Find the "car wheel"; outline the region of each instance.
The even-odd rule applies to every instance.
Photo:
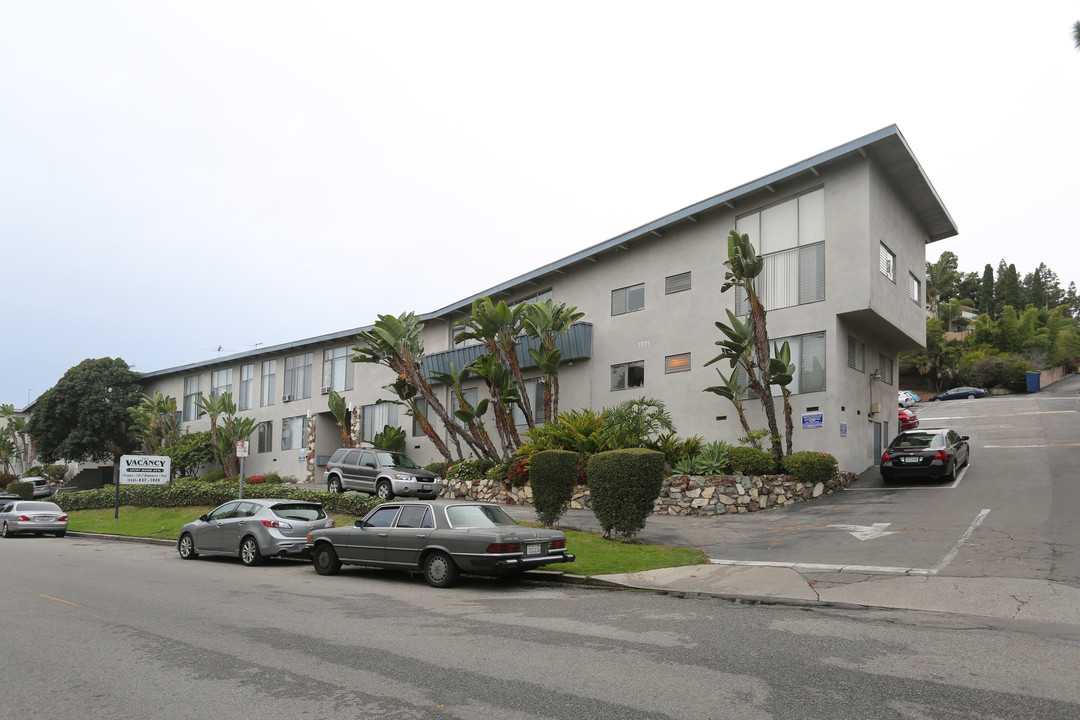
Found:
[[[185,532],[180,538],[178,542],[178,551],[182,559],[188,560],[197,558],[198,554],[195,549],[193,539],[191,535]]]
[[[333,547],[328,542],[322,542],[316,548],[313,554],[313,564],[317,573],[321,575],[334,575],[338,573],[341,567],[341,563]]]
[[[4,522],[2,528],[0,531],[0,535],[4,538],[9,538],[15,534],[11,532],[10,533],[7,522]]]
[[[975,395],[971,394],[970,393],[967,397],[967,399],[972,400],[970,399],[975,399]]]
[[[429,555],[424,562],[423,572],[425,579],[430,586],[438,588],[445,588],[453,586],[457,582],[460,572],[453,560],[445,552],[437,551]]]
[[[240,558],[244,565],[251,566],[255,566],[260,564],[264,561],[255,538],[251,536],[247,536],[241,541],[240,550]]]
[[[383,500],[392,500],[394,496],[391,485],[388,481],[383,480],[378,483],[376,487],[376,493],[377,497]]]
[[[65,537],[66,533],[66,531],[59,531],[55,533],[56,538],[61,538]]]
[[[334,493],[343,493],[343,488],[340,479],[337,477],[332,477],[328,484],[328,491]]]

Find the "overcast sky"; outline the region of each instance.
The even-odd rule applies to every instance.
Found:
[[[890,124],[898,125],[961,231],[959,237],[928,245],[928,260],[953,250],[967,272],[1007,259],[1024,275],[1045,261],[1066,286],[1080,277],[1077,241],[1080,95],[1080,56],[1070,35],[1080,2],[985,3],[747,2],[356,2],[0,0],[0,263],[4,286],[0,326],[0,401],[21,408],[87,357],[121,357],[140,371],[152,371],[265,346],[368,325],[381,313],[428,312]]]

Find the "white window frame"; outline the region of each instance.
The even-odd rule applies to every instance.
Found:
[[[307,446],[306,428],[307,424],[307,419],[305,415],[286,417],[282,420],[281,441],[281,450],[283,451],[303,449]]]
[[[274,439],[273,436],[273,420],[269,420],[258,423],[256,433],[257,437],[256,448],[256,452],[260,453],[273,452]]]
[[[200,412],[197,403],[202,396],[201,385],[202,374],[184,377],[184,390],[183,421],[188,422],[196,420],[199,416]]]
[[[544,383],[542,378],[533,378],[525,381],[525,390],[528,394],[533,414],[534,424],[540,424],[546,422],[544,402]],[[512,405],[513,421],[515,425],[527,425],[525,414],[518,405]]]
[[[856,370],[865,374],[865,361],[866,347],[864,343],[849,335],[848,338],[848,367]]]
[[[883,242],[879,242],[879,271],[891,281],[895,283],[896,254]]]
[[[685,272],[665,277],[665,294],[668,295],[688,291],[692,289],[692,271]]]
[[[240,368],[240,377],[237,406],[238,410],[251,410],[253,401],[254,367],[254,363],[242,365]]]
[[[879,354],[879,361],[878,372],[882,382],[892,386],[894,383],[893,375],[894,371],[894,366],[893,359],[882,354]]]
[[[216,398],[226,393],[232,393],[232,386],[233,372],[232,368],[228,368],[220,370],[211,371],[211,397]]]
[[[397,426],[397,404],[389,402],[383,402],[362,406],[362,440],[372,443],[375,435],[381,432],[386,425]]]
[[[306,353],[285,358],[285,377],[283,385],[283,399],[288,396],[292,400],[305,399],[311,397],[311,388],[313,353]]]
[[[339,393],[347,391],[352,389],[352,372],[350,350],[348,346],[325,349],[323,355],[322,388],[327,394],[331,389]]]
[[[645,364],[643,359],[642,360],[620,363],[611,365],[611,378],[610,391],[615,392],[644,387],[645,381],[644,368]],[[630,384],[633,379],[638,379],[637,384]],[[638,369],[639,373],[631,372]],[[633,377],[637,374],[637,378]]]
[[[690,372],[692,368],[691,359],[691,353],[682,353],[665,357],[665,374],[669,374],[685,372]]]
[[[641,311],[645,308],[645,283],[639,283],[637,284],[616,289],[611,291],[611,315],[614,316]]]
[[[264,407],[275,405],[276,367],[276,359],[262,361],[261,366],[261,397],[260,406]]]
[[[909,272],[908,293],[909,298],[916,304],[921,306],[921,282],[914,274]]]
[[[792,394],[800,394],[826,391],[827,361],[826,334],[824,330],[816,332],[777,338],[769,338],[770,346],[781,347],[786,340],[791,350],[791,358],[795,368],[794,378],[788,388]],[[745,370],[740,365],[738,381],[743,386],[748,385],[748,377]],[[772,386],[771,390],[773,397],[779,397],[782,393],[780,386]],[[816,368],[812,364],[814,360],[820,360],[820,368]],[[754,393],[748,389],[745,397],[753,397]]]

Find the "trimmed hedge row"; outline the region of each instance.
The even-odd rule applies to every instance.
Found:
[[[529,475],[537,518],[545,527],[551,528],[565,513],[569,506],[578,482],[578,464],[582,456],[579,453],[565,450],[546,450],[535,453],[531,459]]]
[[[600,523],[606,537],[610,538],[613,531],[622,534],[625,542],[633,542],[637,531],[645,526],[646,520],[652,512],[655,500],[660,496],[665,476],[665,456],[661,452],[640,448],[602,452],[590,456],[588,463],[588,474],[593,511]]]
[[[226,481],[213,483],[190,480],[176,480],[162,485],[120,485],[119,503],[126,506],[161,507],[215,506],[238,498],[238,483]],[[321,503],[328,513],[362,516],[382,501],[372,496],[353,494],[339,494],[318,490],[308,490],[290,486],[244,483],[243,498],[277,498]],[[55,495],[50,499],[66,511],[112,508],[116,502],[116,487],[107,487]]]

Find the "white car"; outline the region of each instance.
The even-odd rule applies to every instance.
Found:
[[[48,533],[61,537],[65,536],[68,523],[68,516],[56,503],[37,501],[23,501],[5,501],[0,510],[0,537],[9,538],[18,533],[31,533],[38,536]]]
[[[920,397],[915,393],[911,391],[898,391],[898,403],[899,407],[908,408],[920,401]]]

